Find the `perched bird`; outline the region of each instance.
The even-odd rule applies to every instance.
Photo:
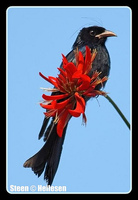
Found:
[[[26,167],[30,167],[38,177],[42,174],[43,170],[44,172],[44,179],[46,179],[48,185],[51,185],[53,181],[55,174],[57,170],[61,154],[64,140],[68,123],[71,117],[68,120],[64,127],[63,125],[62,135],[60,137],[57,133],[57,123],[55,123],[55,118],[57,117],[52,117],[50,124],[48,124],[49,122],[50,117],[45,117],[39,134],[39,140],[43,135],[45,143],[44,145],[40,150],[40,151],[26,161],[23,166]],[[91,52],[95,49],[97,53],[95,58],[92,64],[92,68],[89,74],[93,74],[94,70],[95,71],[99,72],[99,76],[101,79],[105,77],[108,77],[110,69],[110,59],[109,54],[105,45],[107,38],[108,37],[112,36],[116,36],[116,34],[110,31],[109,31],[102,27],[94,26],[90,26],[92,27],[83,28],[79,33],[73,45],[72,50],[72,51],[68,53],[66,57],[68,61],[68,62],[72,62],[75,63],[76,61],[74,50],[78,49],[78,51],[81,51],[83,56],[85,57],[86,53],[86,46],[88,46],[91,50]],[[96,89],[100,90],[101,87],[105,85],[106,81],[105,80],[103,84],[97,84]],[[53,92],[52,95],[57,95],[62,94],[61,92],[57,91],[58,92]],[[84,101],[87,102],[90,98],[87,94],[87,97],[84,97]],[[62,70],[63,66],[63,63],[61,63],[60,67]],[[79,102],[79,97],[75,94]],[[69,111],[71,112],[73,116],[73,112]],[[61,101],[62,103],[62,100],[58,100]]]

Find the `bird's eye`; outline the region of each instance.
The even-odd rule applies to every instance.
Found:
[[[91,29],[90,34],[91,36],[95,36],[95,32],[92,30]]]

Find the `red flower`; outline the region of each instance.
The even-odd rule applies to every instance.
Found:
[[[92,64],[94,60],[97,53],[95,49],[92,53],[90,49],[87,45],[86,48],[86,54],[84,59],[82,52],[77,49],[75,53],[76,64],[69,62],[68,61],[64,55],[62,55],[63,59],[63,67],[58,69],[60,73],[57,78],[50,76],[46,77],[41,73],[39,73],[42,78],[43,78],[54,86],[56,88],[50,89],[42,88],[48,91],[55,92],[59,92],[59,94],[57,95],[53,95],[49,96],[44,94],[42,96],[44,100],[40,105],[42,107],[47,111],[44,113],[46,117],[55,117],[54,123],[57,124],[57,133],[59,137],[62,137],[63,130],[71,117],[71,116],[78,117],[82,114],[83,118],[83,120],[86,124],[87,118],[86,120],[85,109],[85,102],[84,97],[94,97],[98,95],[105,95],[106,93],[100,90],[96,90],[95,88],[98,84],[102,84],[103,82],[107,80],[107,77],[100,79],[99,74],[100,76],[100,73],[96,71],[90,76],[90,73],[92,69]]]

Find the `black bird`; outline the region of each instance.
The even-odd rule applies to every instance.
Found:
[[[59,162],[62,150],[62,148],[66,132],[67,126],[64,128],[62,137],[57,136],[56,127],[57,125],[53,123],[54,118],[51,121],[49,126],[47,127],[49,120],[50,119],[45,117],[39,134],[39,140],[43,135],[45,143],[44,145],[40,150],[40,151],[26,161],[23,166],[26,167],[31,167],[35,174],[39,177],[45,169],[44,175],[44,179],[46,179],[48,185],[51,185],[58,167]],[[74,50],[77,48],[82,52],[85,57],[85,46],[87,45],[91,50],[95,49],[97,50],[97,54],[92,66],[93,66],[91,72],[92,74],[94,70],[95,71],[101,72],[100,77],[101,78],[102,78],[109,75],[110,67],[110,59],[109,54],[106,47],[105,48],[105,43],[107,39],[107,37],[112,36],[116,36],[116,34],[110,31],[109,31],[102,27],[94,26],[90,26],[92,27],[83,28],[79,33],[73,45],[72,50],[72,51],[68,53],[66,57],[69,62],[75,62]],[[85,101],[89,101],[89,97],[88,99],[85,99]],[[62,62],[60,66],[62,69]],[[51,94],[54,95],[55,93]]]

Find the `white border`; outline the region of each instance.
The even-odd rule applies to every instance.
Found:
[[[6,189],[8,193],[13,194],[129,194],[132,190],[132,9],[128,6],[11,6],[7,8],[6,13]],[[8,13],[9,9],[13,9],[14,8],[23,8],[27,9],[34,8],[57,8],[72,8],[70,9],[77,8],[118,8],[128,8],[130,11],[130,88],[131,86],[130,93],[130,120],[131,128],[130,132],[131,136],[130,141],[131,145],[130,146],[130,160],[131,158],[130,167],[131,178],[130,181],[130,191],[126,192],[47,192],[49,193],[41,192],[10,192],[8,189]]]

